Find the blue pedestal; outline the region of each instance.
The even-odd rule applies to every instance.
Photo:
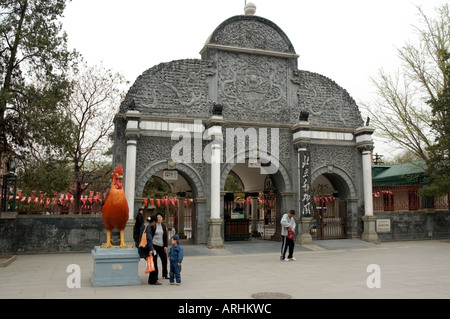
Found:
[[[140,259],[137,248],[101,248],[97,245],[92,252],[94,263],[94,267],[91,279],[91,283],[93,287],[108,286],[119,286],[140,285],[141,281],[138,274],[138,267]]]

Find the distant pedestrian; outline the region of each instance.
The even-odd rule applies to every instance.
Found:
[[[289,261],[294,261],[297,259],[293,255],[295,244],[294,240],[295,236],[295,230],[296,224],[294,219],[295,211],[291,210],[286,214],[284,214],[280,222],[282,227],[281,232],[282,242],[281,251],[281,255],[280,260]],[[287,258],[284,256],[289,248],[289,253]]]
[[[174,230],[175,228],[175,234],[178,234],[178,216],[177,212],[175,212],[173,218]]]
[[[133,237],[135,242],[135,246],[138,247],[139,247],[139,242],[141,226],[144,224],[143,209],[144,208],[139,208],[138,213],[135,220],[135,223],[133,231]]]
[[[173,285],[175,280],[177,285],[181,285],[181,267],[183,259],[183,249],[179,243],[179,236],[177,235],[173,235],[171,239],[172,246],[169,251],[170,271],[170,284]]]

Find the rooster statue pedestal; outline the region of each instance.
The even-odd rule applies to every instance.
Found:
[[[92,252],[94,263],[93,272],[91,276],[91,283],[93,287],[118,286],[124,286],[141,285],[141,281],[139,275],[139,264],[140,258],[136,248],[113,249],[101,248],[100,246],[96,246]]]
[[[91,279],[92,286],[109,286],[140,285],[141,281],[138,273],[140,257],[137,249],[125,244],[125,239],[124,230],[129,219],[129,210],[126,197],[122,185],[122,181],[123,167],[117,166],[112,175],[112,185],[102,210],[102,215],[106,231],[106,244],[101,246],[96,246],[92,252],[94,263],[94,267]],[[111,241],[111,231],[116,228],[120,231],[120,246],[116,248]]]

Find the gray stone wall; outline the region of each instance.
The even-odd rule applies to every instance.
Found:
[[[85,216],[19,216],[17,218],[11,219],[0,219],[0,254],[50,253],[83,252],[90,252],[96,246],[100,245],[106,241],[106,231],[101,217]],[[113,236],[118,243],[118,233],[114,231]]]
[[[381,241],[388,241],[420,239],[435,239],[450,238],[450,211],[424,212],[426,211],[413,211],[409,212],[400,212],[376,213],[375,216],[379,219],[389,219],[391,226],[391,232],[379,232],[378,236]]]

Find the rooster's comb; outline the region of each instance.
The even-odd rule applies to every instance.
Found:
[[[114,172],[112,173],[119,175],[123,175],[123,169],[122,165],[118,165],[114,170]]]

